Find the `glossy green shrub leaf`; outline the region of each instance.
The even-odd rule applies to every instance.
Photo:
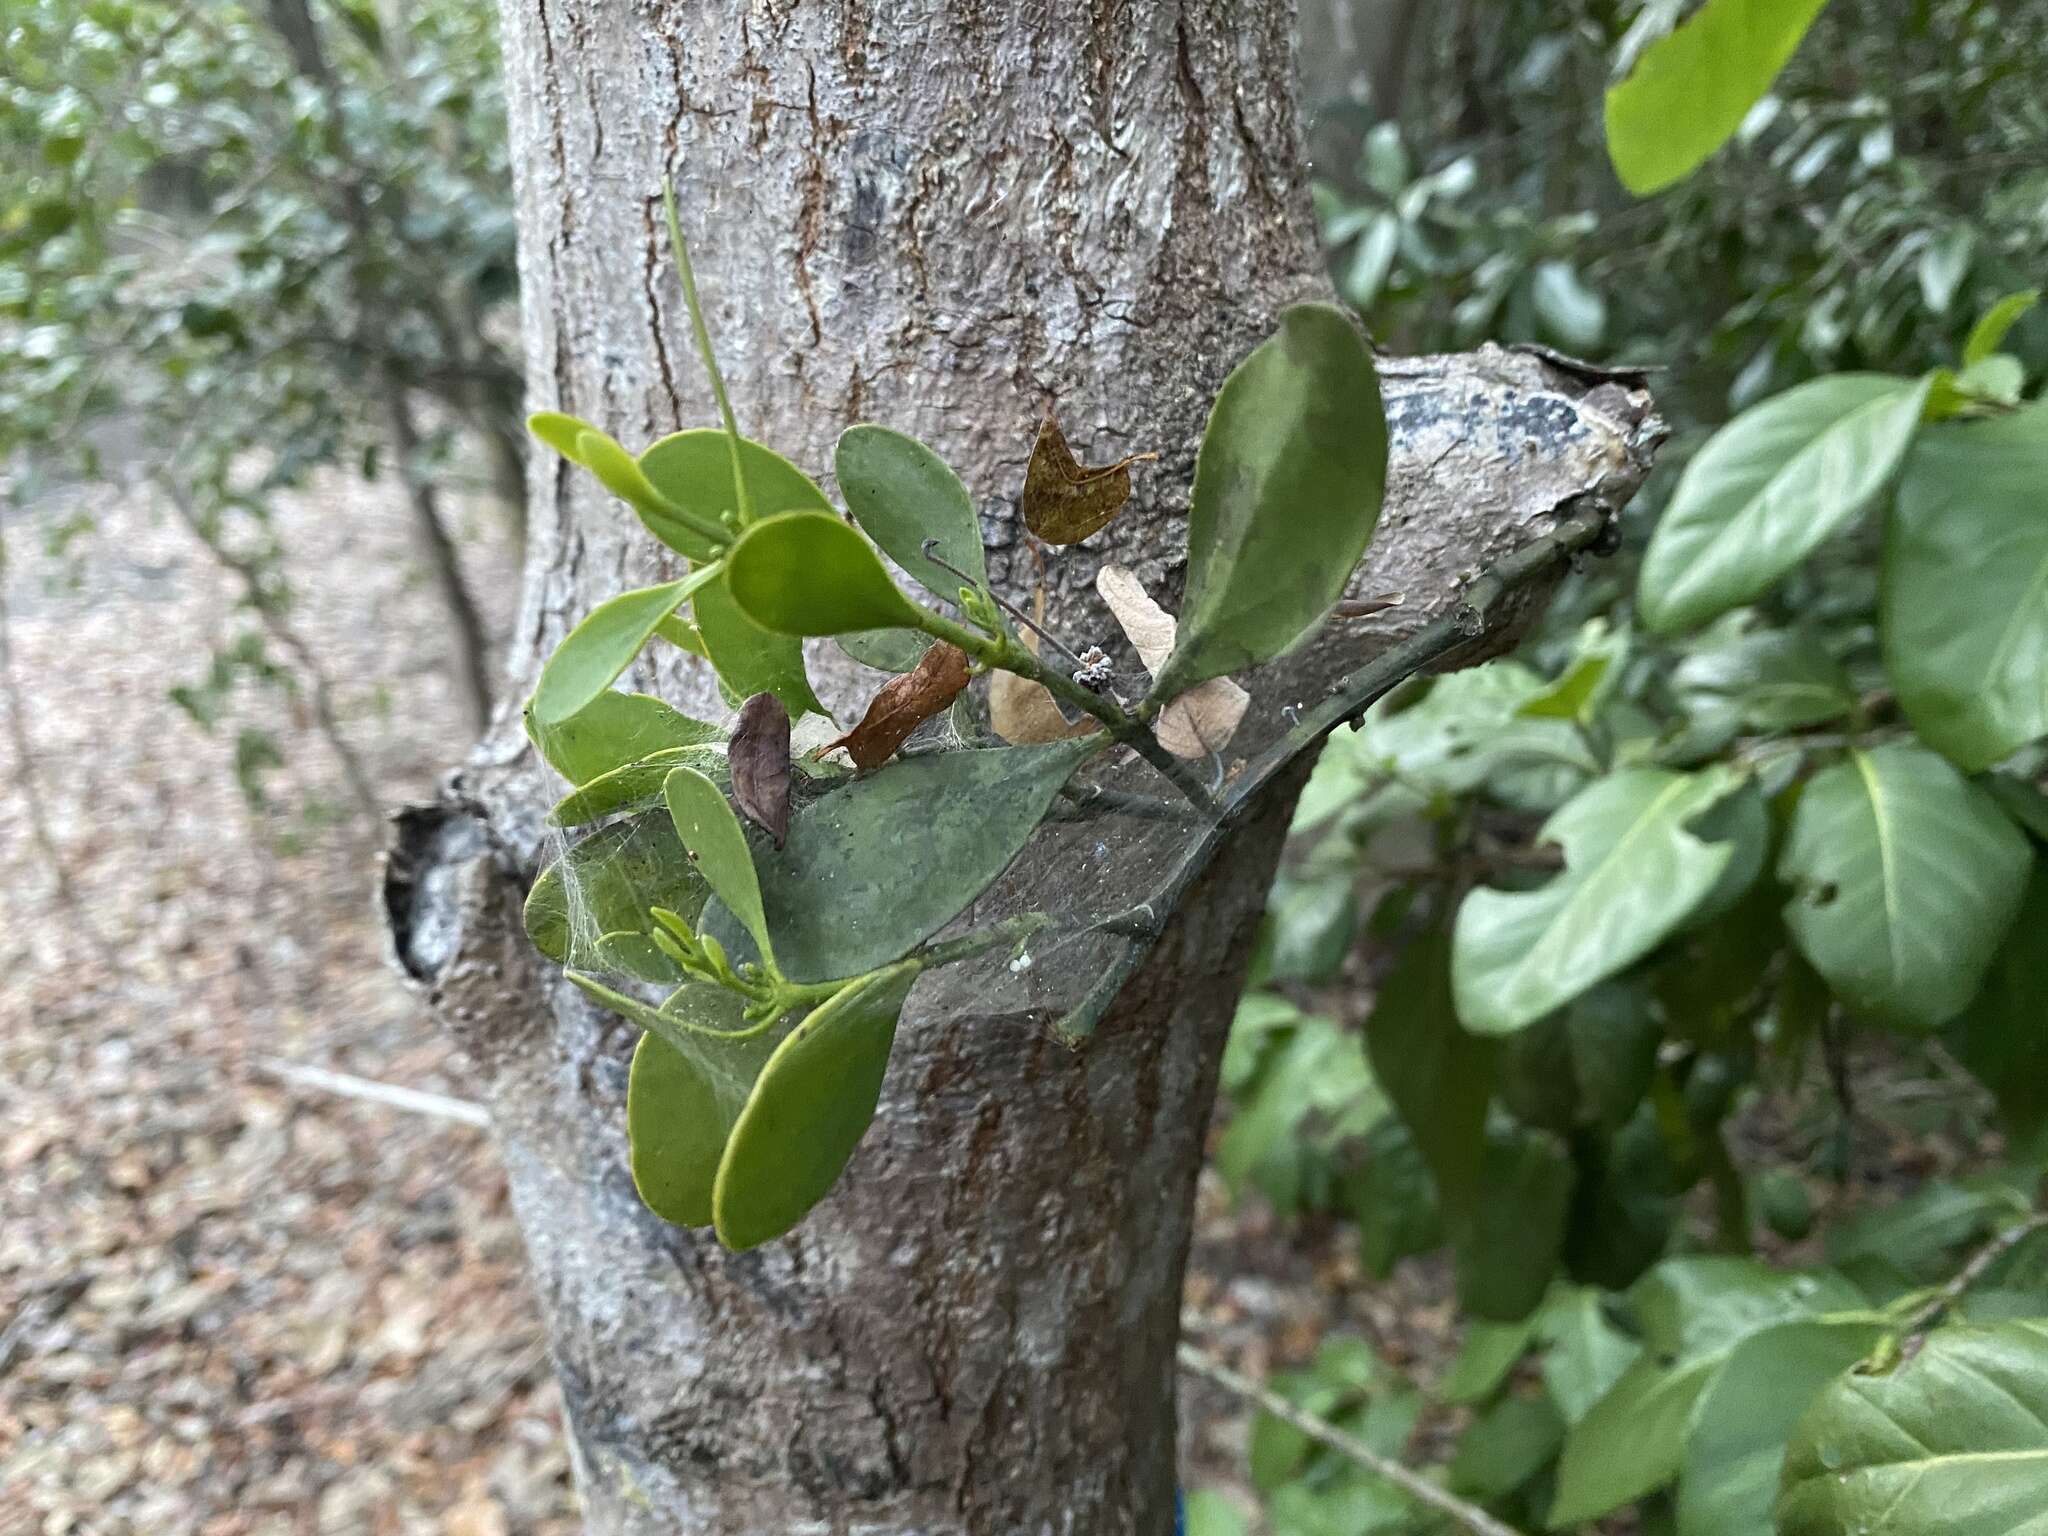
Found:
[[[2048,735],[2048,517],[2042,514],[2048,483],[2048,405],[2039,404],[2008,415],[1943,425],[1927,431],[1910,459],[1887,525],[1881,603],[1885,663],[1902,707],[1923,739],[1969,772],[1989,767],[2032,740]]]
[[[973,501],[962,482],[934,451],[912,437],[880,426],[861,423],[841,434],[835,452],[835,471],[849,512],[865,533],[918,583],[943,600],[955,601],[963,580],[928,557],[923,547],[927,540],[936,541],[932,553],[979,586],[987,586],[985,555]]]
[[[663,1219],[684,1227],[712,1225],[714,1184],[722,1152],[758,1076],[781,1038],[775,1030],[744,1040],[719,1041],[689,1034],[669,1024],[662,1033],[648,1028],[636,1047],[629,1076],[627,1118],[632,1177],[643,1202]],[[734,993],[705,984],[688,984],[658,1013],[681,1014],[704,1026],[732,1031],[742,1030],[744,1000]],[[619,996],[584,980],[580,984],[608,1006],[616,1007]]]
[[[908,962],[850,984],[800,1022],[774,1049],[733,1129],[717,1172],[713,1207],[719,1239],[735,1251],[751,1248],[790,1231],[831,1189],[873,1119],[900,1013],[920,967]]]
[[[1523,714],[1526,707],[1548,691],[1542,677],[1518,661],[1500,660],[1433,679],[1422,689],[1402,689],[1373,707],[1350,742],[1349,753],[1363,775],[1397,774],[1401,783],[1431,794],[1456,795],[1470,793],[1513,765],[1537,762],[1562,762],[1579,765],[1588,776],[1599,770],[1570,721]]]
[[[1870,1353],[1885,1333],[1875,1320],[1851,1318],[1787,1322],[1749,1336],[1736,1346],[1695,1407],[1680,1474],[1677,1508],[1677,1536],[1774,1536],[1772,1515],[1790,1433],[1809,1404],[1826,1384]]]
[[[661,799],[666,777],[675,767],[688,766],[720,782],[728,777],[724,752],[704,747],[665,748],[596,777],[558,801],[549,814],[550,823],[563,828],[577,827],[625,810],[645,810]]]
[[[1974,368],[1998,354],[2012,328],[2039,303],[2041,295],[2037,288],[2006,295],[1990,307],[1976,323],[1965,342],[1961,357],[1965,369]]]
[[[767,518],[752,525],[731,550],[726,561],[728,587],[742,612],[761,627],[785,635],[818,636],[916,625],[921,614],[898,589],[866,538],[832,514],[805,512]]]
[[[762,843],[756,854],[762,897],[779,964],[793,981],[818,982],[866,972],[899,959],[951,921],[997,877],[1029,839],[1061,785],[1101,743],[1084,739],[1041,746],[945,752],[896,761],[838,787],[794,812],[783,849]],[[706,928],[731,946],[733,924],[715,909],[706,915]]]
[[[2017,1145],[2032,1141],[2048,1124],[2048,964],[2042,960],[2048,945],[2048,862],[2034,858],[2027,893],[1979,991],[1946,1033],[1947,1045],[1973,1074],[1993,1093],[2009,1138]]]
[[[1652,631],[1669,632],[1699,624],[1761,595],[1830,535],[1860,513],[1890,481],[1918,429],[1930,383],[1873,374],[1831,375],[1791,389],[1745,412],[1716,434],[1690,462],[1659,521],[1640,569],[1636,607]]]
[[[1562,1253],[1573,1180],[1572,1164],[1560,1140],[1547,1132],[1518,1129],[1487,1134],[1478,1189],[1467,1209],[1452,1221],[1452,1243],[1458,1303],[1477,1318],[1514,1322],[1531,1314],[1544,1298]]]
[[[1931,1333],[1918,1350],[1882,1371],[1846,1373],[1825,1390],[1801,1420],[1788,1448],[1776,1519],[1780,1536],[2024,1536],[2040,1527],[2048,1508],[2048,1323],[2034,1319],[1981,1328],[1949,1327]]]
[[[688,718],[654,696],[606,690],[566,719],[545,728],[537,723],[529,706],[524,719],[527,734],[545,761],[572,784],[581,785],[659,751],[722,745],[726,736],[719,728]]]
[[[726,688],[738,700],[763,692],[775,693],[796,722],[805,712],[827,714],[809,684],[800,639],[761,628],[738,608],[724,584],[715,584],[697,596],[695,615],[704,650]],[[696,515],[716,520],[737,507],[728,439],[722,430],[702,427],[672,434],[651,444],[641,455],[640,467],[664,497]],[[816,483],[786,459],[756,442],[740,439],[740,458],[755,507],[765,513],[805,510],[831,511],[831,504]]]
[[[1862,1314],[1862,1297],[1838,1275],[1774,1270],[1756,1261],[1724,1258],[1667,1260],[1636,1286],[1630,1298],[1645,1336],[1645,1350],[1571,1429],[1560,1463],[1556,1498],[1548,1522],[1552,1530],[1565,1529],[1630,1503],[1670,1481],[1682,1467],[1697,1405],[1742,1340],[1777,1324],[1838,1313]]]
[[[701,911],[711,891],[690,862],[667,814],[657,812],[631,818],[584,837],[541,871],[529,893],[523,914],[528,937],[542,954],[562,965],[585,969],[609,964],[597,948],[600,938],[619,933],[644,934],[651,928],[650,907],[661,906],[693,919]],[[642,979],[668,980],[671,972],[665,966]]]
[[[1682,25],[1646,47],[1627,78],[1607,90],[1604,121],[1610,158],[1622,183],[1637,196],[1648,196],[1687,177],[1731,137],[1792,56],[1827,0],[1706,0]]]
[[[773,948],[762,906],[761,888],[744,831],[722,788],[697,770],[684,767],[672,770],[665,779],[663,791],[674,826],[690,860],[726,910],[735,915],[752,938],[761,956],[772,957]]]
[[[1459,1025],[1452,997],[1449,938],[1435,930],[1404,947],[1393,970],[1380,985],[1366,1029],[1366,1048],[1376,1076],[1414,1137],[1435,1178],[1444,1206],[1454,1213],[1467,1209],[1477,1194],[1486,1143],[1483,1132],[1494,1080],[1495,1042],[1472,1035]]]
[[[695,428],[670,434],[649,445],[638,458],[639,469],[663,500],[689,513],[695,520],[716,525],[737,509],[730,446],[722,428]],[[814,481],[786,459],[760,443],[739,439],[740,460],[756,510],[765,513],[810,509],[829,510],[831,504]],[[702,560],[712,552],[702,534],[669,518],[666,523],[643,515],[651,533],[693,560]]]
[[[924,653],[935,641],[931,635],[912,629],[882,629],[847,633],[836,637],[835,642],[843,653],[864,665],[883,671],[899,674],[914,670]]]
[[[1353,322],[1334,307],[1302,304],[1284,312],[1278,334],[1259,346],[1228,376],[1212,410],[1197,461],[1189,522],[1187,587],[1175,649],[1156,679],[1155,696],[1167,700],[1210,678],[1237,672],[1280,655],[1304,637],[1335,604],[1375,530],[1384,488],[1388,433],[1370,352]]]
[[[680,580],[622,593],[599,605],[566,636],[546,662],[529,707],[530,719],[544,732],[558,728],[597,699],[641,651],[663,621],[690,598],[718,578],[721,568],[717,563],[701,567]]]
[[[2030,859],[2026,841],[1984,793],[1933,752],[1903,742],[1858,751],[1813,777],[1799,798],[1778,867],[1779,879],[1795,891],[1784,916],[1795,945],[1845,1004],[1870,1020],[1924,1032],[1955,1018],[1976,992],[2024,894]]]
[[[1740,781],[1725,767],[1690,775],[1637,767],[1613,773],[1579,793],[1545,823],[1540,838],[1563,847],[1567,867],[1541,887],[1527,892],[1473,891],[1461,905],[1454,929],[1452,974],[1458,1014],[1467,1029],[1501,1035],[1526,1027],[1642,957],[1697,911],[1721,878],[1734,853],[1732,844],[1707,844],[1688,825],[1731,793]]]

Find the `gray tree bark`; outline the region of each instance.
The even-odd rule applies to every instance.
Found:
[[[878,419],[932,442],[981,496],[996,583],[1021,598],[1036,575],[1012,513],[1037,418],[1055,401],[1079,451],[1162,451],[1123,518],[1049,571],[1054,621],[1073,634],[1105,634],[1087,585],[1099,558],[1116,558],[1173,596],[1194,452],[1214,389],[1288,302],[1324,292],[1302,172],[1291,7],[1258,0],[932,5],[505,0],[532,405],[595,419],[630,444],[714,419],[660,231],[660,178],[674,174],[715,336],[744,429],[821,475],[844,425]],[[999,1013],[938,986],[919,991],[900,1031],[878,1118],[840,1187],[788,1239],[737,1257],[644,1211],[626,1173],[622,1107],[631,1028],[589,1006],[527,948],[517,917],[553,791],[506,712],[436,804],[402,816],[385,883],[398,956],[469,1050],[489,1100],[562,1382],[589,1529],[601,1533],[1164,1533],[1171,1528],[1177,1311],[1193,1193],[1223,1037],[1292,794],[1276,794],[1208,871],[1086,1050],[1064,1048],[1039,1016]],[[1544,531],[1560,508],[1633,491],[1651,429],[1646,396],[1517,354],[1386,364],[1396,449],[1388,509],[1357,590],[1406,592],[1406,606],[1254,679],[1264,719],[1444,608],[1460,579]],[[529,687],[547,650],[603,595],[673,574],[673,562],[582,476],[536,457],[524,606],[508,675]],[[712,682],[681,653],[649,653],[627,680],[699,711],[719,708]],[[871,689],[827,652],[815,669],[842,716]]]

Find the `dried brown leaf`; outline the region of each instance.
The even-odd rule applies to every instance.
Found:
[[[1028,464],[1022,504],[1023,518],[1031,532],[1048,543],[1069,544],[1081,541],[1107,525],[1131,495],[1130,464],[1158,458],[1156,453],[1139,453],[1102,468],[1086,469],[1075,459],[1053,415],[1048,413],[1042,424]]]
[[[1153,728],[1158,741],[1177,757],[1196,760],[1222,750],[1230,741],[1248,708],[1250,694],[1225,677],[1202,683],[1170,702],[1161,712]],[[1119,566],[1105,565],[1097,575],[1097,590],[1149,671],[1156,676],[1174,649],[1178,622],[1149,596],[1133,573]]]
[[[753,695],[744,702],[727,749],[734,799],[744,815],[768,832],[779,849],[787,834],[790,793],[790,721],[786,708],[774,694],[765,692]]]
[[[826,748],[844,746],[858,768],[871,769],[888,760],[919,725],[946,709],[967,685],[970,675],[968,658],[962,649],[939,641],[928,648],[913,670],[892,679],[876,693],[858,725]]]

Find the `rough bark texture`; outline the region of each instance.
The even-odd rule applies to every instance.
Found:
[[[1037,572],[1011,515],[1038,416],[1053,401],[1084,455],[1161,450],[1123,519],[1048,570],[1055,619],[1073,634],[1106,634],[1086,588],[1099,559],[1114,557],[1172,595],[1194,450],[1214,388],[1285,303],[1322,290],[1299,156],[1291,7],[1254,0],[1071,4],[629,4],[613,0],[506,0],[532,404],[594,418],[629,444],[713,418],[659,227],[659,178],[673,172],[742,427],[819,473],[846,423],[880,419],[934,443],[982,498],[996,581],[1020,596]],[[593,1532],[1165,1533],[1174,1487],[1173,1347],[1193,1188],[1223,1034],[1297,774],[1212,869],[1087,1050],[1068,1051],[1037,1017],[975,1015],[973,1000],[932,986],[912,999],[873,1129],[840,1189],[787,1240],[738,1258],[643,1211],[625,1169],[622,1105],[631,1029],[589,1007],[527,950],[516,917],[551,791],[505,710],[440,804],[402,817],[386,888],[400,957],[468,1047],[488,1092],[562,1379]],[[1389,364],[1397,463],[1384,531],[1357,589],[1408,593],[1407,606],[1260,681],[1266,716],[1449,602],[1459,578],[1527,539],[1575,497],[1626,498],[1639,476],[1647,401],[1523,355]],[[509,675],[529,685],[541,656],[601,596],[673,573],[669,559],[581,476],[536,458],[526,599]],[[710,682],[674,652],[646,657],[628,680],[698,710],[718,708]],[[822,692],[843,713],[869,689],[827,651],[818,661]]]

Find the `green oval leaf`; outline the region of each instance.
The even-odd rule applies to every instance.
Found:
[[[1190,513],[1188,582],[1175,650],[1156,679],[1155,697],[1173,699],[1201,682],[1271,660],[1301,640],[1337,601],[1374,532],[1384,491],[1387,436],[1377,377],[1369,351],[1352,321],[1331,305],[1299,305],[1284,312],[1279,331],[1234,368],[1216,399],[1199,453]]]
[[[1783,1322],[1849,1313],[1858,1321],[1872,1321],[1857,1290],[1829,1270],[1803,1273],[1772,1269],[1758,1261],[1716,1256],[1665,1261],[1631,1289],[1630,1300],[1645,1337],[1645,1350],[1577,1422],[1568,1436],[1558,1470],[1556,1498],[1547,1524],[1554,1531],[1576,1526],[1646,1495],[1671,1479],[1683,1465],[1699,1402],[1743,1341]]]
[[[740,610],[762,628],[785,635],[822,636],[918,624],[922,613],[897,589],[870,543],[862,534],[830,513],[800,512],[767,518],[751,526],[727,555],[727,586]]]
[[[800,638],[769,631],[754,622],[736,603],[725,581],[712,583],[697,595],[693,609],[704,651],[733,703],[763,692],[774,694],[783,704],[794,724],[807,712],[830,716],[811,688]]]
[[[713,1201],[719,1240],[736,1251],[751,1248],[787,1233],[831,1190],[874,1117],[901,1009],[921,967],[907,963],[851,983],[797,1025],[775,1049],[735,1125],[717,1171]]]
[[[2039,1527],[2048,1505],[2048,1322],[2030,1319],[1984,1328],[1942,1327],[1887,1372],[1844,1374],[1822,1393],[1800,1422],[1787,1450],[1776,1521],[1782,1536],[2020,1536]]]
[[[684,430],[656,440],[639,455],[638,468],[663,501],[689,515],[693,521],[717,526],[738,507],[727,435],[719,427]],[[829,509],[831,504],[813,480],[773,450],[747,439],[739,439],[740,462],[756,507],[775,512],[812,508]],[[672,518],[642,517],[655,537],[695,561],[707,558],[716,551],[701,532]]]
[[[617,963],[613,951],[599,949],[599,940],[620,933],[646,934],[652,927],[649,910],[658,905],[693,919],[702,909],[711,891],[691,863],[667,813],[642,815],[603,829],[578,841],[540,873],[529,893],[523,915],[528,936],[541,953],[560,964],[576,968],[609,967]],[[633,973],[654,981],[670,979],[672,969],[664,962],[662,969]]]
[[[773,951],[762,907],[760,886],[744,832],[723,791],[705,775],[688,767],[673,769],[666,778],[663,791],[676,832],[695,867],[727,910],[736,915],[754,940],[762,957],[772,960]]]
[[[687,984],[660,1010],[635,1009],[628,1017],[655,1018],[665,1029],[647,1029],[635,1049],[628,1082],[627,1119],[631,1173],[643,1202],[665,1221],[698,1228],[712,1224],[714,1185],[721,1155],[755,1082],[780,1038],[772,1031],[745,1040],[717,1041],[678,1030],[669,1020],[678,1013],[707,1028],[742,1030],[744,1001],[737,994],[706,984]],[[616,1010],[622,996],[577,977],[587,992]]]
[[[782,701],[794,722],[807,713],[828,714],[809,685],[800,641],[792,636],[773,633],[752,622],[734,602],[722,583],[706,589],[698,598],[694,610],[705,651],[729,692],[739,699],[770,691]],[[663,497],[699,517],[716,521],[737,506],[728,438],[720,428],[685,429],[655,441],[641,455],[640,466]],[[739,439],[740,460],[756,507],[772,512],[832,509],[823,491],[797,467],[760,443]],[[651,530],[675,547],[684,547],[657,529]]]
[[[1636,196],[1646,196],[1686,178],[1732,136],[1793,54],[1827,0],[1708,0],[1685,22],[1643,51],[1630,75],[1607,91],[1604,108],[1609,156],[1621,181]]]
[[[721,567],[715,563],[699,568],[681,580],[622,593],[599,605],[563,639],[545,664],[528,710],[531,719],[544,729],[558,728],[597,699],[630,663],[674,610],[718,577]]]
[[[558,802],[549,814],[550,823],[570,829],[622,811],[645,809],[661,799],[667,775],[676,767],[689,766],[717,780],[727,776],[726,755],[711,748],[664,748],[588,781]]]
[[[1653,534],[1639,577],[1636,606],[1647,627],[1663,633],[1690,627],[1758,597],[1830,535],[1862,511],[1892,478],[1919,425],[1930,383],[1853,372],[1813,380],[1746,411],[1712,438],[1690,462]]]
[[[925,540],[936,540],[934,553],[981,588],[987,585],[985,555],[973,501],[961,481],[936,453],[912,437],[877,425],[863,424],[849,428],[839,438],[835,455],[835,471],[850,514],[871,539],[927,590],[948,601],[956,600],[963,579],[935,563],[924,551]]]
[[[1460,906],[1454,931],[1452,971],[1458,1015],[1469,1030],[1499,1035],[1523,1029],[1644,956],[1697,911],[1715,888],[1735,851],[1732,843],[1708,844],[1687,825],[1733,792],[1740,780],[1725,767],[1690,775],[1652,768],[1632,768],[1596,781],[1555,812],[1541,830],[1541,840],[1562,846],[1567,867],[1544,886],[1522,893],[1475,889]]]
[[[1916,745],[1893,743],[1860,752],[1818,773],[1799,796],[1778,868],[1779,879],[1796,891],[1784,914],[1795,945],[1848,1007],[1875,1021],[1919,1032],[1936,1028],[1959,1013],[1975,993],[2023,895],[2030,858],[2026,841],[1982,790],[1964,780],[1946,760]]]
[[[659,492],[630,453],[608,435],[591,428],[578,437],[578,458],[613,495],[629,504],[651,528],[657,523],[684,523],[679,508]],[[715,552],[719,541],[711,540],[704,530],[690,530],[704,553],[690,556],[700,560]]]
[[[529,705],[524,720],[527,735],[546,762],[573,784],[582,785],[659,751],[692,747],[722,745],[726,736],[718,728],[683,715],[664,702],[647,694],[605,691],[568,718],[548,727],[538,724]]]
[[[1930,428],[1912,454],[1887,524],[1880,609],[1884,657],[1901,705],[1922,737],[1968,772],[1988,767],[2048,732],[2048,515],[2044,515],[2044,488],[2048,488],[2048,404],[2038,404],[2012,414]]]
[[[898,760],[841,786],[795,812],[783,850],[761,842],[756,865],[779,965],[792,980],[815,983],[863,973],[904,956],[967,908],[1008,865],[1042,819],[1058,789],[1087,757],[1102,749],[1100,738],[1082,738],[1048,745],[956,751]],[[715,907],[706,913],[704,927],[738,955],[737,923]]]

